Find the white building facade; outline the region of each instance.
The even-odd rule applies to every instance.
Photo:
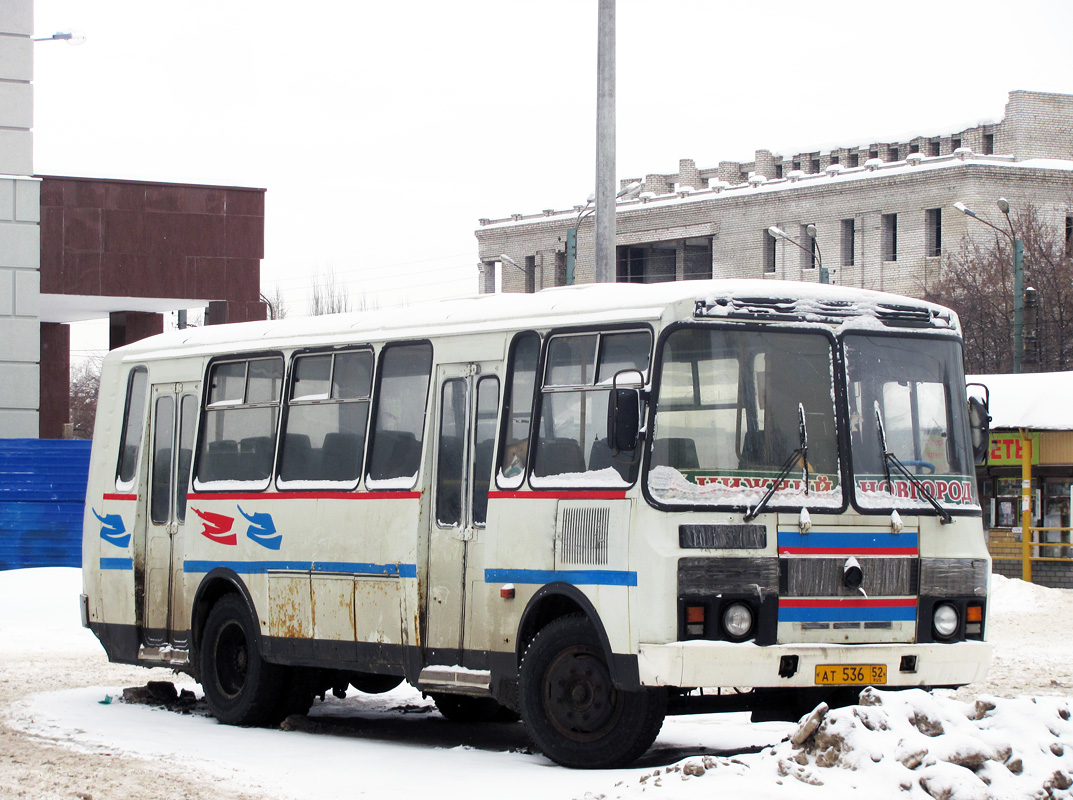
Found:
[[[40,355],[40,325],[38,317],[40,278],[40,182],[33,177],[32,123],[33,117],[32,77],[33,67],[33,0],[4,0],[0,5],[0,343],[0,372],[5,377],[0,383],[0,438],[36,438],[38,434]]]
[[[953,209],[957,201],[1004,224],[994,202],[1006,196],[1013,210],[1031,203],[1055,224],[1073,231],[1073,96],[1023,91],[1011,92],[1003,120],[954,133],[785,156],[757,150],[753,163],[723,162],[711,169],[698,169],[692,160],[680,160],[679,172],[622,178],[621,187],[641,183],[617,202],[617,281],[651,282],[700,278],[758,278],[821,281],[821,273],[832,283],[918,296],[937,278],[943,255],[967,236],[993,235],[988,229]],[[482,221],[478,231],[481,292],[495,291],[494,270],[502,269],[502,291],[531,291],[550,286],[592,282],[594,223],[590,205]],[[774,225],[790,238],[779,239],[768,231]],[[568,249],[576,234],[576,258]]]

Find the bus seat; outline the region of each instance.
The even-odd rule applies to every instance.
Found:
[[[238,442],[234,440],[215,440],[207,443],[207,449],[200,460],[198,467],[198,479],[203,482],[221,480],[234,479],[238,470]]]
[[[246,480],[262,480],[267,478],[271,475],[273,454],[274,449],[272,437],[264,436],[242,438],[239,446],[240,460],[240,475],[237,479]]]
[[[330,432],[325,435],[320,456],[321,462],[317,478],[338,481],[356,481],[360,473],[360,465],[362,458],[363,437],[354,433]]]
[[[376,431],[371,449],[368,474],[371,479],[380,480],[402,477],[410,477],[416,475],[420,466],[421,444],[412,433],[405,431]]]
[[[593,442],[590,452],[588,471],[592,472],[603,470],[609,467],[613,468],[626,482],[633,482],[636,471],[636,464],[618,460],[612,455],[607,437]],[[627,456],[632,456],[633,451],[621,455],[624,460]]]
[[[668,466],[678,469],[699,469],[699,460],[695,442],[692,438],[684,437],[669,437],[655,440],[653,448],[653,461],[654,465]]]
[[[288,433],[284,436],[282,448],[280,468],[280,477],[285,481],[300,480],[311,480],[315,479],[310,439],[309,435]]]
[[[585,472],[586,468],[581,448],[578,442],[571,438],[559,438],[547,439],[543,438],[539,440],[535,471],[540,476],[546,476]]]

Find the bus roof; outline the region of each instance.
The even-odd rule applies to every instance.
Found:
[[[115,351],[121,359],[163,358],[226,351],[244,351],[360,341],[371,341],[551,327],[566,324],[599,324],[655,321],[665,317],[747,319],[778,322],[788,321],[862,327],[928,327],[954,331],[960,330],[954,312],[932,303],[869,290],[814,283],[755,280],[704,280],[645,284],[621,283],[549,288],[535,293],[488,294],[416,304],[399,308],[198,327],[166,332],[128,345]],[[884,309],[897,309],[904,313],[893,321],[884,318]]]

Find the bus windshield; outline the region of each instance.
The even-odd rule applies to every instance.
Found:
[[[856,504],[863,509],[909,509],[915,512],[934,510],[922,492],[926,491],[945,509],[978,506],[973,460],[970,447],[961,348],[957,340],[873,334],[847,334],[844,339],[851,450]]]
[[[672,332],[663,346],[648,483],[653,500],[667,505],[753,507],[761,501],[773,479],[788,468],[765,507],[772,508],[841,508],[843,500],[840,482],[833,383],[833,338],[822,332],[782,331],[685,326]]]

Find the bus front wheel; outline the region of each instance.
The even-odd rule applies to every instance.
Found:
[[[535,746],[556,763],[573,768],[607,768],[624,766],[634,761],[649,748],[661,728],[666,711],[666,691],[662,689],[621,690],[614,686],[604,653],[593,627],[585,616],[573,615],[557,619],[538,632],[526,650],[520,669],[520,702],[523,719]]]
[[[259,632],[242,598],[232,593],[221,598],[209,612],[200,649],[200,667],[202,684],[210,711],[221,723],[245,726],[262,725],[273,721],[278,712],[284,675],[282,668],[264,661],[259,652]]]

